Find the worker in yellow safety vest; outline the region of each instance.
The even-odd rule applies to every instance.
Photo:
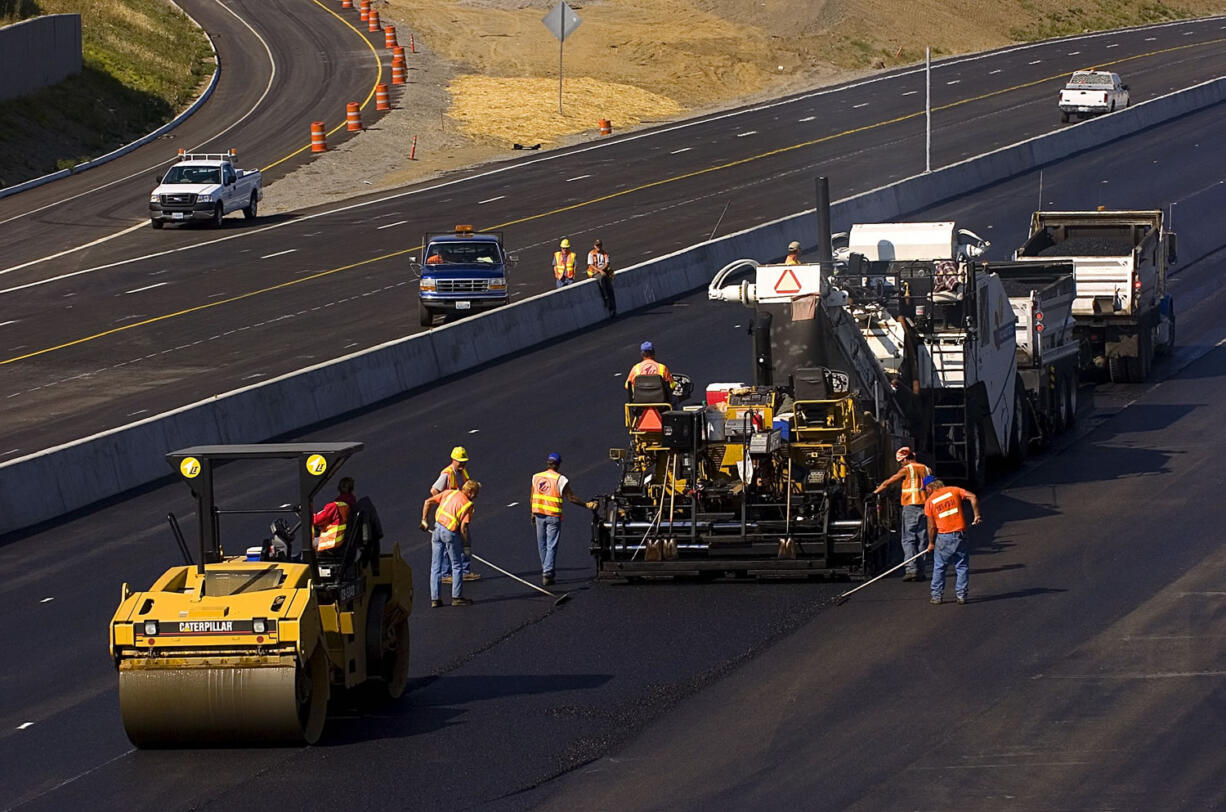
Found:
[[[933,474],[929,467],[918,462],[911,448],[904,446],[895,453],[900,467],[896,473],[884,481],[873,492],[878,495],[896,484],[901,485],[901,544],[905,561],[914,557],[926,547],[924,512],[923,508],[927,495],[923,486],[924,478]],[[923,580],[922,556],[906,566],[903,581]]]
[[[580,500],[572,491],[568,479],[560,473],[561,457],[556,452],[547,455],[547,469],[532,476],[530,501],[531,521],[536,533],[538,551],[542,566],[542,585],[547,586],[554,584],[556,555],[561,528],[563,500],[595,510],[597,502]]]
[[[553,270],[556,282],[555,287],[560,288],[573,283],[574,281],[576,255],[572,252],[569,239],[563,238],[560,243],[559,250],[553,254]]]
[[[437,495],[447,490],[458,490],[468,481],[472,478],[467,469],[468,455],[466,449],[461,446],[455,446],[451,452],[451,460],[448,466],[441,471],[431,488],[431,495]],[[481,574],[471,572],[471,562],[467,555],[462,552],[462,559],[459,565],[464,581],[474,581],[481,578]],[[452,568],[448,550],[444,547],[444,570],[443,583],[450,583],[452,577],[450,573]]]
[[[613,287],[614,275],[609,255],[604,249],[601,239],[596,239],[587,258],[587,274],[589,278],[596,277],[602,300],[611,317],[616,317],[616,304]]]
[[[475,480],[467,480],[459,490],[445,490],[426,499],[422,507],[421,529],[429,531],[428,516],[431,505],[436,506],[435,522],[431,540],[431,573],[430,578],[431,608],[441,607],[440,590],[444,568],[444,554],[448,552],[451,565],[451,606],[471,606],[472,600],[462,597],[463,579],[460,567],[462,556],[461,547],[471,548],[470,524],[474,509],[474,502],[480,490],[480,483]]]
[[[313,515],[313,527],[317,535],[315,542],[315,549],[321,552],[328,551],[342,544],[348,520],[354,508],[356,500],[353,494],[355,483],[352,477],[342,477],[338,483],[338,492],[336,498],[328,503],[318,512]]]
[[[788,252],[784,264],[787,265],[796,265],[801,264],[800,257],[800,243],[797,241],[792,241],[788,246]]]

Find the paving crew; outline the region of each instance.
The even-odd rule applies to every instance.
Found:
[[[556,282],[555,287],[560,288],[573,283],[574,278],[576,255],[571,251],[569,239],[563,238],[560,243],[559,248],[553,255],[553,270]]]
[[[353,494],[355,483],[352,477],[342,477],[338,483],[338,493],[334,500],[329,502],[318,512],[313,515],[313,529],[318,534],[315,540],[315,549],[321,552],[331,550],[343,543],[347,522],[357,502]]]
[[[443,491],[459,489],[472,478],[467,470],[468,455],[465,447],[457,446],[451,450],[451,461],[447,467],[442,470],[431,488],[431,495],[437,495]],[[471,572],[471,561],[467,555],[462,552],[460,565],[463,581],[475,581],[481,578],[481,574]],[[450,583],[452,566],[448,549],[444,547],[444,570],[443,583]]]
[[[796,265],[801,264],[799,253],[801,247],[799,241],[792,241],[788,246],[788,252],[784,264],[787,265]]]
[[[900,467],[898,471],[875,488],[873,494],[879,494],[898,483],[901,487],[901,544],[905,561],[919,554],[926,545],[924,510],[926,495],[922,484],[925,477],[932,475],[931,469],[917,461],[911,448],[905,446],[898,449],[895,455]],[[922,558],[908,564],[904,572],[904,581],[914,581],[923,579]]]
[[[596,277],[598,282],[598,286],[602,300],[611,317],[616,316],[616,304],[613,285],[614,275],[609,256],[604,250],[601,239],[596,239],[587,258],[587,274],[589,278]]]
[[[464,555],[460,547],[471,548],[470,524],[474,509],[474,502],[480,490],[480,482],[469,479],[458,490],[450,489],[427,498],[423,504],[420,527],[424,531],[430,531],[427,519],[431,505],[437,506],[431,542],[431,565],[430,580],[431,608],[437,608],[443,605],[440,599],[440,590],[445,563],[444,549],[450,554],[451,568],[451,606],[471,606],[472,600],[462,597],[463,579],[458,563]]]
[[[663,379],[670,394],[674,383],[673,377],[666,365],[655,360],[655,352],[653,342],[645,341],[640,344],[641,360],[632,367],[627,376],[625,387],[632,395],[637,377],[644,375],[658,375]]]
[[[547,587],[554,583],[556,552],[560,536],[563,511],[563,500],[595,510],[598,502],[580,500],[572,491],[568,478],[560,474],[561,458],[558,453],[551,453],[546,457],[547,469],[532,476],[530,500],[531,521],[536,533],[537,545],[542,567],[542,585]]]
[[[933,554],[933,574],[931,584],[931,603],[938,606],[942,601],[945,584],[945,572],[948,565],[952,563],[956,573],[955,593],[958,604],[965,604],[968,598],[969,578],[969,553],[965,536],[966,523],[963,505],[964,499],[970,502],[973,512],[972,525],[981,524],[981,516],[977,496],[971,492],[956,486],[946,486],[932,475],[924,477],[923,484],[927,494],[924,510],[927,517],[928,540],[928,552]]]

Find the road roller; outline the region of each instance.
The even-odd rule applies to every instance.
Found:
[[[195,557],[173,513],[167,518],[185,564],[171,567],[145,591],[133,591],[126,582],[110,627],[111,654],[118,672],[121,715],[128,738],[139,748],[316,743],[325,727],[329,702],[350,691],[364,702],[394,700],[403,693],[408,677],[412,573],[395,543],[386,554],[381,548],[382,528],[371,500],[361,499],[351,506],[335,546],[319,551],[313,536],[313,503],[322,507],[331,499],[318,494],[362,444],[349,442],[199,446],[168,453],[167,462],[195,497],[199,552]],[[214,490],[214,474],[224,462],[226,473],[258,460],[261,479],[269,471],[296,468],[298,487],[292,502],[266,507],[223,507]],[[244,537],[254,514],[275,515],[267,537]]]

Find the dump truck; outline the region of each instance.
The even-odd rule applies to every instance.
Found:
[[[410,258],[410,269],[419,276],[419,324],[424,327],[431,327],[438,316],[460,316],[501,306],[509,301],[507,274],[509,268],[515,264],[515,258],[504,253],[502,232],[475,232],[471,225],[457,225],[452,232],[425,234],[423,260],[419,263],[415,257]]]
[[[1076,320],[1075,334],[1082,345],[1082,372],[1104,372],[1111,382],[1142,382],[1147,380],[1155,354],[1170,354],[1175,343],[1175,308],[1167,287],[1168,266],[1176,262],[1176,235],[1165,228],[1162,210],[1114,211],[1101,209],[1096,211],[1039,211],[1032,215],[1028,240],[1013,254],[1017,262],[1071,261],[1074,267],[1075,295],[1072,312]]]
[[[128,738],[138,747],[263,744],[313,744],[323,734],[330,697],[361,689],[365,699],[396,699],[402,694],[408,677],[412,573],[395,543],[389,553],[381,551],[382,531],[375,508],[368,499],[359,500],[348,515],[336,547],[316,552],[312,537],[312,501],[348,458],[362,449],[361,442],[197,446],[166,455],[177,477],[188,485],[196,501],[199,552],[194,558],[173,514],[168,519],[185,564],[171,567],[145,591],[122,585],[120,604],[110,623],[110,651],[118,673],[121,716]],[[243,509],[220,504],[213,479],[220,464],[241,468],[257,463],[262,473],[272,466],[296,469],[297,488],[287,504]],[[253,515],[277,515],[268,536],[256,542],[237,529]],[[297,516],[297,526],[289,527],[286,515]],[[302,540],[299,551],[293,547],[300,528]]]
[[[164,174],[156,178],[157,185],[150,195],[149,208],[151,227],[161,229],[167,222],[176,223],[202,221],[219,228],[226,214],[241,210],[247,220],[258,217],[258,205],[263,196],[261,171],[254,169],[243,170],[234,166],[236,155],[234,149],[224,153],[188,153],[180,149],[177,161]]]

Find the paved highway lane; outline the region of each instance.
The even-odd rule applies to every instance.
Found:
[[[315,120],[325,121],[333,146],[344,138],[345,104],[352,101],[363,104],[368,125],[374,114],[373,92],[376,81],[390,81],[381,61],[389,57],[381,34],[369,34],[354,12],[341,12],[337,3],[283,1],[222,3],[217,0],[189,0],[183,6],[213,37],[221,67],[215,92],[194,115],[162,137],[100,167],[0,200],[0,261],[6,269],[83,246],[70,256],[81,259],[92,257],[119,232],[148,222],[148,194],[178,150],[219,152],[235,147],[242,168],[265,168],[267,183],[309,159],[309,124]],[[180,245],[200,240],[200,233],[183,230],[157,241],[163,245]],[[47,267],[63,267],[64,260],[56,258]]]
[[[922,165],[923,128],[911,90],[922,78],[912,73],[640,135],[491,170],[405,194],[253,228],[235,220],[220,234],[196,231],[203,244],[161,245],[144,259],[125,261],[119,240],[90,252],[94,264],[71,270],[77,256],[54,266],[56,282],[38,283],[43,266],[0,276],[8,326],[0,328],[0,373],[6,383],[1,406],[0,453],[23,454],[416,331],[414,282],[405,265],[423,231],[463,221],[506,230],[509,247],[521,256],[512,295],[530,295],[551,285],[546,259],[563,232],[580,242],[600,235],[621,266],[796,211],[812,200],[812,175],[827,170],[840,197],[912,173]],[[1226,66],[1216,22],[1089,38],[1078,53],[1068,42],[960,61],[939,70],[937,91],[936,165],[1059,126],[1049,101],[1064,74],[1083,60],[1111,55],[1128,74],[1137,98],[1149,98]],[[1126,45],[1149,56],[1116,57]]]
[[[841,589],[833,584],[592,585],[582,511],[569,514],[558,585],[577,594],[561,608],[493,572],[470,589],[479,602],[470,609],[425,609],[426,537],[412,530],[423,490],[456,441],[469,446],[474,474],[485,482],[474,536],[479,554],[528,577],[539,567],[523,507],[525,479],[548,451],[559,450],[580,497],[611,487],[615,473],[604,452],[621,441],[619,385],[642,337],[655,339],[665,360],[702,383],[748,375],[747,310],[691,297],[626,318],[315,432],[319,439],[361,438],[369,445],[350,468],[416,569],[413,689],[401,703],[376,713],[343,711],[319,748],[132,753],[122,733],[102,632],[123,580],[147,585],[174,557],[163,513],[191,509],[181,485],[156,488],[0,546],[0,597],[10,609],[0,627],[0,646],[22,653],[23,665],[0,674],[0,808],[219,806],[223,808],[334,803],[376,808],[522,808],[538,803],[646,806],[682,787],[701,805],[741,805],[774,788],[784,798],[832,797],[831,806],[957,805],[940,787],[966,786],[972,809],[994,805],[993,787],[1067,786],[1075,778],[1115,774],[1113,807],[1162,808],[1134,775],[1185,761],[1178,778],[1196,807],[1208,789],[1194,777],[1220,770],[1218,750],[1187,745],[1204,727],[1175,728],[1192,713],[1208,725],[1216,719],[1215,700],[1195,685],[1196,673],[1218,671],[1211,583],[1219,544],[1198,506],[1213,501],[1213,466],[1224,450],[1216,424],[1225,366],[1220,268],[1226,247],[1217,225],[1226,206],[1220,151],[1201,153],[1219,118],[1210,111],[1044,171],[1044,189],[1057,204],[1080,205],[1108,178],[1122,207],[1177,200],[1182,261],[1175,279],[1183,347],[1158,373],[1175,377],[1156,385],[1103,387],[1080,421],[1085,435],[1033,463],[987,498],[988,528],[973,561],[975,605],[929,608],[922,586],[887,580],[835,610],[828,603]],[[928,218],[982,215],[1001,252],[1023,227],[1039,178],[1027,176],[928,212]],[[262,470],[227,483],[226,502],[238,506],[281,501]],[[1081,809],[1089,804],[1094,780],[1071,787]],[[1161,637],[1196,639],[1196,650],[1178,651]],[[594,771],[555,783],[551,779],[590,762]],[[934,683],[955,696],[939,706],[930,702]],[[1099,773],[1074,771],[1088,750]],[[1129,179],[1118,167],[1150,167]],[[1112,680],[1083,680],[1101,668]],[[1179,546],[1153,544],[1159,533]],[[1008,761],[971,760],[985,753]]]

